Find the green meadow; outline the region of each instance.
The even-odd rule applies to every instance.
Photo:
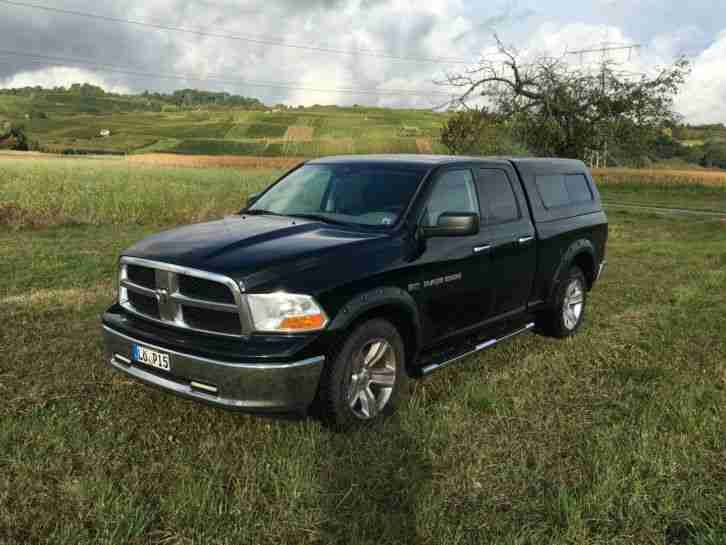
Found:
[[[367,544],[595,544],[722,545],[726,540],[726,224],[722,220],[611,211],[607,272],[591,296],[584,330],[565,342],[529,334],[462,361],[414,384],[398,416],[379,427],[349,435],[333,434],[311,418],[274,419],[226,412],[171,397],[112,372],[103,361],[99,316],[114,298],[117,255],[129,244],[160,229],[236,212],[249,193],[265,186],[279,170],[198,169],[132,165],[123,160],[64,159],[0,160],[0,393],[0,544],[13,544]],[[680,206],[690,203],[685,191]]]

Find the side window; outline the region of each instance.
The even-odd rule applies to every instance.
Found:
[[[473,178],[470,170],[455,170],[446,172],[436,181],[425,212],[422,224],[431,227],[436,226],[440,215],[446,212],[467,212],[478,213],[478,207]]]
[[[586,178],[583,174],[557,174],[555,175],[541,175],[536,177],[536,183],[538,191],[546,208],[553,208],[592,201],[593,195]]]
[[[588,202],[593,200],[593,196],[586,177],[582,174],[565,175],[565,183],[571,203],[579,203]]]
[[[565,181],[565,177],[560,174],[555,175],[541,175],[536,177],[536,183],[538,191],[546,208],[553,208],[569,204],[569,197]]]
[[[480,169],[478,184],[480,198],[482,218],[486,224],[491,225],[506,223],[521,218],[519,207],[509,179],[505,171],[496,169]]]

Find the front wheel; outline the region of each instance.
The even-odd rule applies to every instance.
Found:
[[[338,350],[334,351],[327,362],[321,378],[319,401],[321,405],[323,420],[336,429],[347,430],[360,427],[388,416],[395,412],[407,379],[404,348],[401,336],[393,325],[383,319],[373,319],[359,325],[347,336]]]
[[[543,313],[538,320],[538,325],[543,332],[553,337],[564,338],[575,334],[583,323],[587,298],[587,286],[584,274],[579,267],[573,266],[560,284],[557,289],[553,308]]]

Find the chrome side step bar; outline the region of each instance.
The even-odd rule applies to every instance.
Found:
[[[433,372],[434,371],[449,365],[461,359],[486,349],[534,328],[535,324],[532,322],[520,329],[501,337],[489,340],[479,344],[472,350],[465,352],[443,362],[430,364],[421,369],[421,374],[425,376]]]

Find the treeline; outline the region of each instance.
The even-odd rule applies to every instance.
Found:
[[[0,95],[8,95],[25,97],[35,100],[41,100],[47,97],[57,98],[64,95],[71,99],[85,99],[90,103],[95,104],[98,99],[113,99],[129,101],[144,109],[161,110],[166,106],[170,106],[176,109],[196,109],[202,107],[242,108],[252,110],[263,110],[268,109],[259,99],[232,94],[225,92],[215,92],[193,89],[184,89],[168,93],[151,92],[147,91],[139,94],[123,94],[111,93],[98,86],[86,83],[77,83],[67,87],[44,88],[39,86],[8,89],[0,89]]]
[[[175,91],[170,94],[145,92],[140,95],[143,98],[156,100],[183,108],[192,108],[200,106],[210,106],[237,107],[252,110],[263,110],[267,108],[262,102],[255,98],[246,97],[225,92],[215,92],[192,89],[185,89]]]
[[[653,153],[657,159],[677,159],[709,168],[716,167],[726,169],[726,126],[722,123],[700,125],[686,124],[677,124],[664,131],[655,140],[652,147]]]

